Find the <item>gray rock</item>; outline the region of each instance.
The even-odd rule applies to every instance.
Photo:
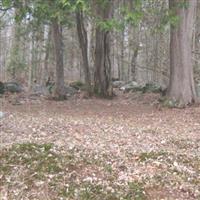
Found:
[[[0,82],[0,94],[4,94],[5,90],[5,87],[3,82]]]
[[[1,110],[0,113],[0,119],[4,117],[5,115]]]
[[[44,96],[49,95],[49,91],[47,87],[37,84],[35,85],[34,85],[32,89],[32,93],[35,95],[39,95],[37,96],[42,95],[46,95]]]
[[[148,92],[157,93],[161,93],[164,89],[165,91],[164,87],[162,90],[162,87],[159,85],[155,83],[146,83],[146,84],[142,89],[142,90],[144,93]]]
[[[125,91],[123,92],[136,91],[140,91],[142,89],[142,85],[141,87],[137,82],[133,81],[131,82],[130,82],[125,85],[121,87],[120,86],[120,90]]]
[[[125,82],[123,81],[113,81],[112,84],[113,88],[119,88],[123,86],[124,84],[125,86]]]
[[[71,96],[75,95],[77,92],[78,91],[74,88],[70,86],[66,85],[65,86],[65,90],[66,96],[70,97]]]
[[[195,86],[197,97],[200,97],[200,83],[196,83]]]
[[[19,93],[23,91],[22,87],[19,83],[15,82],[6,82],[4,83],[5,91],[13,93]]]
[[[69,86],[72,87],[77,90],[83,90],[87,87],[86,86],[83,82],[79,81],[76,81],[69,83]]]
[[[35,84],[32,88],[32,93],[33,95],[37,95],[39,96],[41,95],[48,96],[54,93],[55,88],[55,84],[50,85],[46,86],[42,86],[38,84]],[[65,85],[64,87],[64,91],[67,97],[68,97],[72,96],[78,92],[75,88],[68,85]]]

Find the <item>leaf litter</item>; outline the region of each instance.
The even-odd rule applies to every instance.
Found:
[[[1,99],[2,107],[5,117],[1,119],[0,124],[1,135],[0,156],[0,199],[79,199],[83,200],[98,199],[112,200],[147,199],[200,199],[200,107],[193,107],[182,109],[157,108],[154,103],[155,97],[146,96],[138,98],[130,94],[125,97],[119,96],[112,100],[93,99],[72,99],[62,102],[57,102],[40,99],[36,101],[26,101],[20,105],[14,106]]]

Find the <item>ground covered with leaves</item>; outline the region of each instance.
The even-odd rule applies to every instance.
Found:
[[[62,102],[58,102],[37,98],[20,98],[18,106],[7,99],[1,98],[1,109],[5,114],[0,121],[0,199],[19,200],[23,199],[38,200],[109,200],[177,199],[184,200],[200,199],[200,106],[183,109],[161,108],[156,100],[157,96],[153,94],[127,94],[118,96],[111,100],[73,98]]]

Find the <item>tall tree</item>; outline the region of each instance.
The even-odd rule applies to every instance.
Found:
[[[62,26],[59,22],[57,18],[56,17],[53,21],[52,26],[53,37],[54,51],[55,55],[56,73],[56,77],[54,95],[53,93],[55,99],[61,100],[65,99],[65,95],[64,80],[64,73],[63,56],[63,48],[62,31]]]
[[[197,4],[197,0],[169,0],[169,6],[170,10],[174,12],[174,13],[178,18],[178,25],[171,25],[170,40],[170,82],[168,90],[168,97],[179,103],[179,105],[183,106],[192,103],[196,101],[196,94],[195,90],[193,74],[192,51],[192,42],[193,28],[195,17],[195,9]]]
[[[83,61],[83,66],[85,82],[87,89],[88,92],[91,93],[91,78],[89,65],[88,50],[88,39],[87,32],[85,27],[84,22],[83,12],[81,8],[78,8],[77,12],[76,10],[76,16],[77,30],[79,42],[81,50],[82,57]]]
[[[98,20],[96,29],[95,48],[95,57],[94,66],[95,70],[94,77],[94,92],[98,95],[104,97],[110,97],[113,95],[113,91],[111,81],[111,71],[110,50],[110,31],[109,20],[111,19],[112,15],[112,1],[105,0],[101,2],[98,0],[93,1],[95,2],[95,12]]]

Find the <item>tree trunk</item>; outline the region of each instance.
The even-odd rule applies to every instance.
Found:
[[[125,32],[125,28],[124,26],[121,34],[121,36],[120,40],[121,38],[120,45],[120,68],[121,76],[120,74],[121,80],[126,80],[125,75],[124,56],[125,56],[124,53],[125,55],[124,49],[125,47],[124,46]]]
[[[177,4],[181,2],[178,0],[169,0],[169,5],[170,7],[180,19],[178,26],[171,26],[170,39],[170,82],[167,94],[170,99],[172,99],[180,105],[183,106],[190,104],[196,101],[196,94],[194,84],[193,72],[192,55],[192,38],[193,28],[195,16],[195,8],[197,4],[197,0],[185,0],[189,7],[181,7]]]
[[[47,32],[48,30],[46,41],[44,41],[45,45],[44,60],[42,68],[41,84],[44,86],[49,77],[48,68],[49,55],[50,51],[51,33],[51,27],[48,27],[48,28]]]
[[[131,79],[132,81],[136,81],[136,70],[137,60],[139,48],[139,43],[138,46],[135,47],[131,60]]]
[[[94,78],[94,91],[98,96],[105,97],[112,97],[113,93],[112,85],[111,80],[111,71],[110,50],[110,33],[108,30],[104,30],[102,27],[98,26],[96,27],[95,58],[94,65],[95,69]],[[97,5],[96,6],[96,12],[98,17],[103,21],[109,20],[111,16],[111,1],[108,1],[106,5],[100,5],[97,0],[95,1]]]
[[[91,77],[89,68],[88,55],[88,44],[87,33],[84,24],[83,14],[81,10],[80,10],[76,12],[77,30],[79,42],[81,50],[83,62],[84,75],[86,87],[89,94],[91,93]]]
[[[52,26],[53,40],[55,56],[56,72],[55,89],[53,93],[53,97],[58,100],[63,100],[67,97],[65,97],[64,78],[64,73],[63,56],[63,51],[62,34],[62,27],[58,22],[56,19],[53,22]]]
[[[30,57],[30,61],[28,69],[28,90],[31,91],[33,83],[33,74],[34,58],[34,32],[32,32],[31,35],[30,52],[31,51]]]

